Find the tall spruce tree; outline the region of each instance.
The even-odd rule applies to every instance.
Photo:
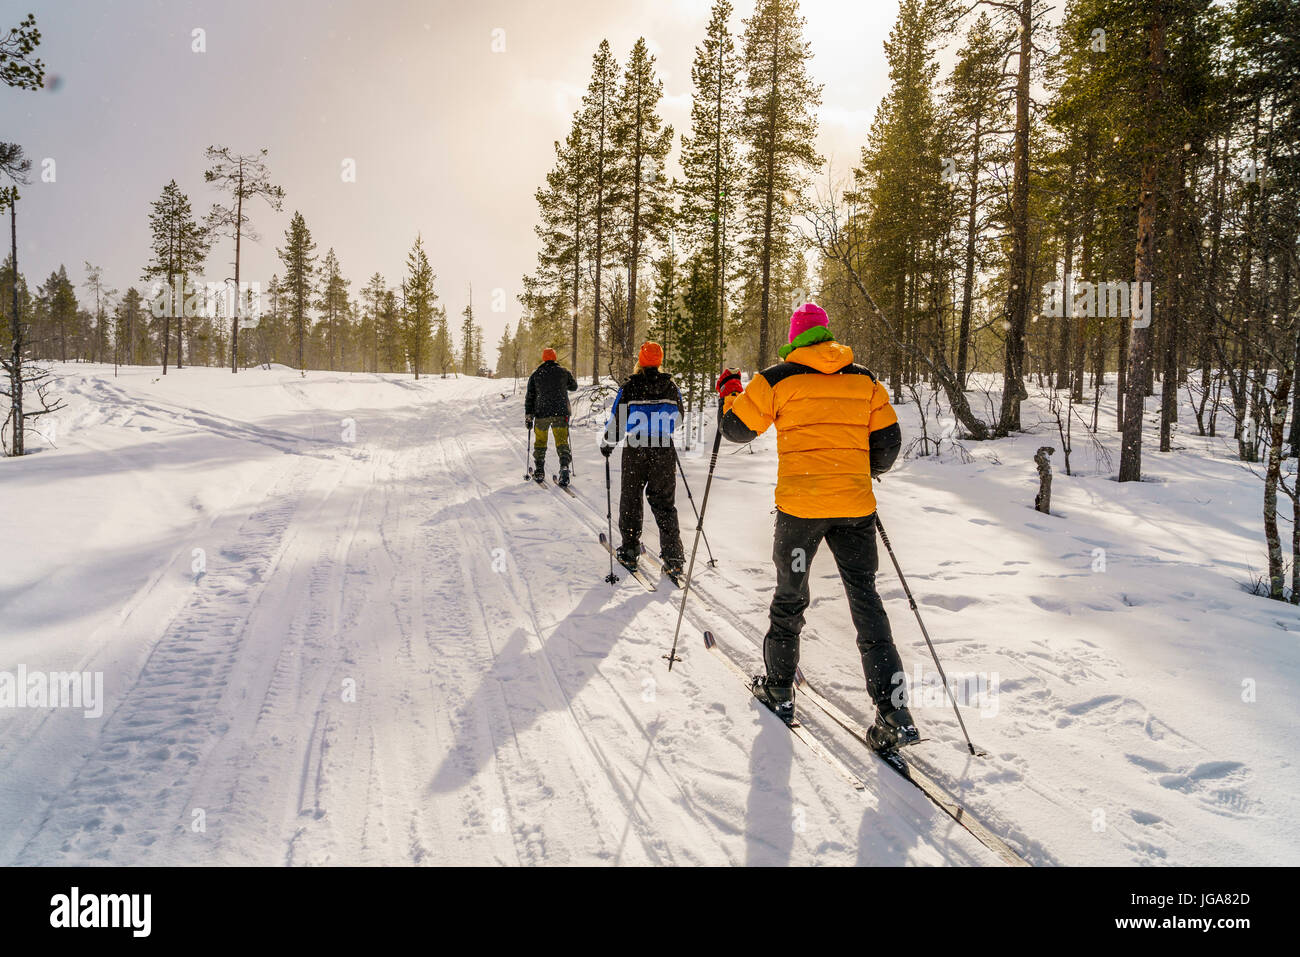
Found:
[[[367,328],[369,338],[364,347],[370,360],[370,372],[378,372],[380,368],[381,315],[387,290],[386,283],[382,275],[377,270],[371,277],[361,293],[366,315],[368,317]]]
[[[814,144],[817,131],[816,108],[820,105],[822,86],[813,82],[807,68],[812,52],[803,37],[804,19],[800,14],[797,0],[759,0],[753,15],[744,22],[743,60],[746,90],[741,107],[741,128],[747,151],[743,191],[747,209],[747,255],[759,278],[758,332],[755,365],[762,369],[775,354],[770,331],[771,292],[774,267],[788,250],[794,211],[811,171],[822,163]]]
[[[610,244],[612,220],[622,185],[619,158],[614,138],[618,101],[618,66],[607,40],[602,40],[593,59],[593,72],[580,112],[585,141],[590,151],[592,183],[591,217],[593,244],[591,264],[593,296],[592,347],[593,382],[598,382],[600,378],[602,286],[602,272],[611,254]]]
[[[435,320],[437,316],[435,311],[437,298],[433,285],[435,278],[424,249],[421,236],[418,234],[407,259],[407,275],[403,286],[406,306],[404,327],[406,336],[406,349],[415,379],[419,379],[422,363],[429,358]],[[445,375],[445,359],[439,354],[433,357]],[[445,318],[439,325],[439,335],[444,334]]]
[[[306,347],[308,332],[308,315],[314,283],[317,258],[315,254],[316,245],[301,213],[295,210],[285,234],[285,247],[277,250],[285,271],[282,285],[294,331],[297,363],[301,374],[306,375]]]
[[[627,273],[627,307],[623,322],[624,337],[620,344],[623,358],[629,361],[636,351],[638,280],[650,243],[661,237],[671,215],[671,191],[665,168],[673,137],[673,127],[665,125],[658,111],[663,87],[654,70],[655,58],[649,51],[644,38],[638,38],[630,55],[619,96],[614,125],[614,142],[622,168],[622,217],[624,221],[623,258]]]
[[[693,90],[690,135],[682,138],[681,161],[684,177],[680,185],[680,231],[691,249],[702,256],[713,306],[704,322],[712,327],[710,338],[716,339],[716,352],[712,354],[712,365],[721,366],[725,356],[726,256],[727,226],[734,223],[736,203],[735,190],[739,169],[738,59],[728,25],[733,10],[729,0],[716,0],[703,42],[696,47],[692,71]]]
[[[158,200],[152,203],[149,218],[152,258],[143,271],[142,279],[152,282],[151,298],[155,316],[163,318],[162,351],[163,375],[167,374],[170,358],[170,335],[174,319],[177,332],[176,366],[180,367],[183,330],[187,301],[185,286],[189,274],[200,269],[208,251],[208,232],[194,220],[189,198],[179,188],[173,178],[163,189]]]
[[[583,283],[582,269],[594,188],[591,165],[589,132],[579,111],[564,143],[555,142],[556,165],[547,176],[547,184],[535,193],[542,221],[535,229],[541,241],[536,275],[525,280],[525,303],[530,309],[556,313],[563,309],[567,312],[572,363],[576,364],[579,335],[580,300]]]
[[[327,252],[321,264],[319,297],[316,307],[325,325],[327,368],[334,371],[342,357],[342,343],[345,337],[348,309],[348,289],[350,282],[343,277],[337,256],[331,246]]]
[[[984,211],[996,187],[985,180],[991,142],[996,146],[995,138],[1005,132],[1005,115],[1001,63],[1006,54],[1006,41],[986,13],[982,12],[968,31],[949,82],[948,114],[956,131],[954,168],[964,188],[965,228],[962,268],[961,308],[957,332],[956,372],[961,386],[965,389],[970,363],[969,353],[976,277],[983,264],[980,247],[986,221]]]

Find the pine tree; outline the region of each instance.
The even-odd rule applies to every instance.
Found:
[[[814,145],[817,129],[815,110],[821,101],[821,86],[812,81],[807,68],[812,51],[802,36],[804,23],[796,0],[759,0],[753,16],[745,22],[743,53],[746,92],[741,107],[741,131],[748,150],[743,188],[748,220],[747,256],[759,280],[758,329],[755,366],[762,369],[774,356],[769,330],[773,273],[788,252],[793,213],[810,171],[822,164]]]
[[[449,372],[455,373],[455,357],[452,336],[445,310],[439,307],[435,310],[431,351],[432,363],[442,378],[446,378]]]
[[[136,358],[140,353],[140,338],[146,326],[142,320],[145,307],[144,299],[133,285],[123,295],[118,305],[117,318],[115,325],[117,337],[116,351],[124,365],[136,365]]]
[[[462,348],[462,373],[467,376],[476,375],[480,362],[480,357],[475,349],[476,343],[481,337],[481,332],[474,320],[471,289],[470,297],[465,308],[462,313],[463,321],[461,326]]]
[[[614,137],[618,96],[618,67],[607,40],[602,41],[593,59],[593,74],[580,110],[583,138],[588,145],[593,179],[591,214],[594,247],[591,261],[594,302],[592,329],[592,358],[593,382],[598,382],[601,376],[600,361],[602,289],[602,272],[610,253],[608,246],[611,217],[621,189],[619,162]]]
[[[966,388],[976,275],[981,267],[980,238],[984,224],[982,214],[994,187],[984,182],[990,140],[1002,132],[1004,121],[1001,90],[1003,83],[1001,63],[1006,51],[1005,39],[996,31],[990,18],[983,12],[967,32],[965,46],[958,52],[958,60],[950,79],[949,114],[953,128],[958,132],[954,165],[963,172],[966,213],[963,260],[962,301],[957,337],[956,373],[962,388]]]
[[[667,355],[673,346],[673,336],[676,328],[675,317],[679,302],[678,275],[678,255],[675,241],[670,238],[654,263],[653,269],[654,281],[648,336],[661,344]]]
[[[284,312],[285,291],[277,273],[273,274],[267,285],[266,294],[266,307],[260,317],[258,326],[259,334],[264,340],[267,353],[271,361],[284,363],[287,357],[287,338],[285,329]]]
[[[522,300],[528,309],[558,315],[561,309],[567,309],[571,348],[571,362],[577,362],[580,302],[585,235],[589,229],[591,195],[594,191],[588,132],[579,111],[563,145],[555,142],[556,165],[547,176],[547,185],[536,193],[542,223],[535,228],[541,242],[536,275],[525,279],[525,294]]]
[[[209,214],[209,224],[212,229],[226,232],[234,239],[234,284],[237,291],[235,299],[237,304],[242,293],[240,289],[241,243],[244,235],[256,240],[245,205],[260,196],[275,211],[281,211],[284,189],[270,183],[265,159],[268,151],[264,148],[254,154],[235,154],[228,147],[209,146],[204,154],[212,165],[205,171],[205,181],[230,194],[231,198],[229,205],[214,204]],[[239,365],[239,310],[236,306],[231,317],[230,347],[231,371],[237,373]]]
[[[1016,37],[1011,55],[1017,61],[1014,75],[1014,126],[1009,216],[1010,245],[1006,277],[1007,290],[1002,322],[1005,333],[1003,388],[996,433],[1006,435],[1021,428],[1020,404],[1029,396],[1024,383],[1027,327],[1033,297],[1031,293],[1030,228],[1031,125],[1034,106],[1031,90],[1035,67],[1033,56],[1043,25],[1046,8],[1039,0],[1014,0],[1003,7],[1010,11]]]
[[[327,252],[321,264],[320,297],[315,305],[325,323],[327,357],[327,367],[331,372],[338,368],[338,362],[342,357],[341,345],[345,338],[348,309],[348,287],[351,283],[343,277],[337,256],[331,246]]]
[[[382,366],[386,371],[404,371],[407,367],[404,336],[402,329],[402,310],[395,291],[390,289],[385,291],[379,316],[379,353]]]
[[[276,250],[285,268],[285,275],[282,285],[295,335],[298,369],[305,376],[308,327],[307,312],[310,306],[317,259],[315,252],[316,247],[303,217],[299,211],[295,211],[285,235],[285,248]]]
[[[369,335],[363,350],[370,356],[371,372],[378,372],[380,368],[380,344],[382,337],[382,323],[381,316],[387,291],[385,279],[379,272],[374,272],[361,293],[365,314],[368,318],[366,329]]]
[[[938,76],[937,48],[941,7],[932,0],[904,0],[885,46],[890,71],[891,89],[878,107],[854,181],[863,210],[859,226],[864,247],[859,268],[866,272],[874,286],[890,299],[890,313],[896,325],[893,338],[873,338],[872,345],[883,354],[895,401],[903,400],[903,389],[934,364],[945,365],[939,288],[945,281],[948,263],[939,261],[938,251],[946,246],[956,213],[953,192],[943,178],[957,162],[941,129],[933,92]]]
[[[511,333],[509,322],[504,328],[497,347],[497,361],[495,374],[498,378],[513,377],[517,361],[516,355],[517,351],[515,340]]]
[[[9,349],[0,359],[0,369],[8,378],[0,391],[9,401],[10,454],[16,456],[25,454],[26,419],[50,413],[58,403],[47,400],[48,375],[42,370],[29,371],[25,367],[28,356],[22,292],[26,290],[19,271],[17,235],[17,204],[20,197],[18,186],[27,184],[30,161],[17,143],[0,142],[0,176],[10,181],[9,185],[0,187],[0,212],[9,211],[10,239],[9,267],[12,279],[8,304],[11,311],[8,333]],[[34,15],[29,13],[19,24],[0,39],[0,82],[6,87],[34,92],[42,88],[45,75],[43,62],[33,55],[41,39]],[[35,392],[38,405],[33,410],[26,401],[25,392],[29,387]]]
[[[711,290],[717,349],[711,364],[719,367],[725,358],[726,230],[735,218],[735,188],[739,170],[738,58],[728,24],[733,8],[728,0],[716,0],[703,43],[697,46],[692,71],[693,89],[690,137],[682,136],[681,157],[684,179],[680,185],[681,207],[679,217],[682,234],[691,250],[702,253]]]
[[[111,290],[105,290],[103,286],[103,268],[86,261],[82,263],[86,273],[86,281],[82,284],[94,301],[94,320],[89,359],[99,363],[107,350],[108,342],[107,328],[108,322],[108,300],[113,294]]]
[[[614,124],[614,140],[622,170],[622,215],[626,223],[622,244],[627,274],[627,307],[623,322],[624,336],[621,344],[623,356],[629,363],[636,350],[636,319],[639,273],[650,241],[661,238],[671,216],[671,192],[664,168],[673,138],[673,127],[664,125],[658,110],[663,88],[654,71],[655,58],[649,52],[644,38],[637,38],[625,71]]]
[[[424,249],[421,236],[418,234],[407,260],[407,277],[403,285],[404,296],[406,305],[404,327],[407,351],[415,379],[419,379],[421,364],[429,355],[434,320],[438,317],[435,311],[437,298],[433,286],[435,278]],[[435,364],[444,357],[434,354]],[[440,334],[445,333],[445,329],[439,328]],[[442,369],[445,375],[445,364]]]
[[[184,323],[188,293],[186,288],[190,274],[198,271],[207,257],[210,242],[208,232],[194,220],[189,198],[179,188],[173,178],[164,188],[158,200],[153,202],[149,219],[153,258],[144,270],[142,279],[154,281],[151,296],[155,315],[163,318],[163,375],[167,374],[170,357],[170,334],[172,319],[176,321],[177,336],[176,367],[181,368]]]
[[[52,273],[38,291],[39,296],[43,300],[49,315],[50,327],[57,338],[59,359],[64,362],[68,361],[68,340],[71,336],[75,342],[78,305],[74,288],[62,264]]]
[[[676,344],[673,355],[673,370],[683,385],[688,409],[698,409],[702,404],[710,381],[711,359],[713,353],[716,303],[713,298],[711,278],[708,271],[708,266],[701,255],[697,254],[688,261],[682,290],[676,295],[672,319]]]

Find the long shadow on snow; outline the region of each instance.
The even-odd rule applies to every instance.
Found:
[[[507,742],[538,721],[546,711],[563,710],[592,677],[634,619],[654,599],[645,591],[608,608],[609,586],[596,582],[573,609],[553,630],[540,649],[529,647],[529,634],[522,628],[515,628],[505,645],[498,649],[491,667],[472,695],[457,707],[453,719],[458,739],[433,776],[428,789],[441,793],[457,791],[471,783],[483,769],[489,756],[481,746],[480,722],[488,722],[493,740]],[[556,702],[548,691],[551,680],[546,671],[553,669],[567,700]],[[549,793],[565,788],[570,782],[553,781],[543,785]],[[633,811],[613,774],[610,781],[619,792],[628,813]],[[566,669],[555,668],[555,658],[561,658]],[[566,645],[578,649],[572,658]],[[599,627],[593,627],[592,618],[599,618]]]

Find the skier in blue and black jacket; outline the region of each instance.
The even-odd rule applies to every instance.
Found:
[[[637,371],[622,386],[613,406],[601,444],[601,453],[607,457],[623,437],[627,440],[621,459],[621,484],[619,508],[619,530],[623,538],[615,556],[625,567],[635,570],[638,558],[643,521],[642,494],[646,496],[659,529],[660,552],[665,572],[675,579],[681,576],[684,555],[675,503],[676,475],[676,451],[671,441],[681,415],[682,401],[680,392],[670,375],[662,373],[663,349],[658,343],[645,342],[639,350]]]

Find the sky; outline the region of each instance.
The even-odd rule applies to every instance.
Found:
[[[36,13],[48,88],[38,92],[0,90],[0,140],[19,142],[34,162],[34,175],[19,204],[19,269],[36,285],[62,263],[80,286],[86,260],[102,267],[108,288],[136,286],[149,255],[148,206],[174,178],[200,218],[221,195],[203,181],[205,147],[215,143],[243,153],[267,148],[271,179],[286,191],[282,212],[256,201],[250,215],[260,240],[243,246],[241,280],[265,283],[282,268],[276,253],[293,211],[301,211],[322,255],[332,246],[355,296],[376,270],[396,287],[417,232],[422,236],[437,279],[434,287],[449,315],[458,316],[470,295],[489,344],[518,319],[521,278],[536,265],[535,192],[554,162],[553,142],[564,137],[590,75],[592,54],[605,37],[622,63],[639,35],[646,37],[665,87],[662,112],[675,131],[675,154],[689,123],[691,61],[709,19],[711,0],[339,0],[330,3],[299,0],[0,0],[0,30],[14,26],[28,11]],[[814,76],[824,87],[818,147],[841,173],[856,162],[877,106],[889,87],[883,45],[898,10],[895,0],[802,0]],[[233,275],[233,242],[215,246],[204,278],[218,282]],[[737,39],[753,0],[733,0]],[[349,161],[355,168],[355,183],[343,178]]]

